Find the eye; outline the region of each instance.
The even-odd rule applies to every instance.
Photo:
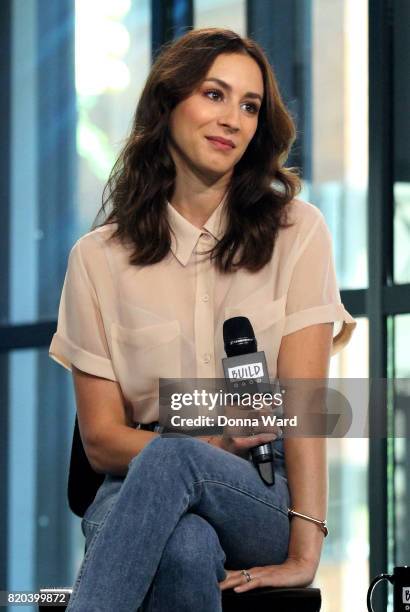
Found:
[[[218,99],[222,99],[223,97],[223,93],[220,91],[216,89],[211,89],[213,90],[208,90],[204,92],[204,95],[208,97],[210,99],[215,101]]]
[[[222,91],[217,89],[213,89],[204,91],[204,95],[213,101],[219,101],[223,99],[224,95]],[[245,111],[251,114],[257,114],[259,111],[259,105],[252,103],[248,102],[243,104]]]
[[[244,103],[244,107],[246,107],[247,112],[248,112],[252,114],[257,114],[259,110],[259,109],[258,105],[251,103]]]

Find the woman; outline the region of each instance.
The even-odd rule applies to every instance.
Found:
[[[267,487],[246,457],[250,448],[276,438],[275,431],[251,436],[165,437],[147,429],[159,419],[157,382],[159,377],[190,378],[223,377],[220,358],[224,357],[222,326],[227,317],[246,315],[254,327],[260,349],[265,351],[271,378],[327,378],[332,345],[333,321],[343,321],[342,331],[333,340],[333,352],[346,343],[356,324],[340,302],[333,265],[330,236],[321,213],[312,205],[294,198],[300,188],[297,175],[283,166],[296,133],[267,60],[257,44],[225,29],[193,30],[165,49],[153,66],[137,108],[131,134],[107,184],[112,210],[103,223],[78,241],[71,250],[56,329],[49,355],[73,372],[81,437],[91,465],[106,478],[82,522],[87,548],[68,609],[74,611],[196,610],[207,612],[221,611],[221,590],[232,588],[240,592],[264,586],[301,586],[311,584],[318,566],[325,527],[310,520],[288,517],[288,508],[323,521],[326,515],[326,464],[324,439],[296,438],[275,441],[276,485]]]

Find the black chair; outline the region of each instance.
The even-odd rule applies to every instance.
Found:
[[[223,612],[319,612],[321,608],[321,594],[319,588],[261,588],[239,594],[230,589],[222,592],[222,602]],[[68,496],[69,506],[73,513],[82,518],[86,510],[94,499],[98,489],[104,480],[104,476],[95,472],[92,468],[85,453],[78,426],[78,420],[76,415],[73,436],[68,482]],[[65,610],[64,606],[40,606],[38,611],[49,612],[53,610],[61,612]]]
[[[68,481],[68,498],[69,506],[73,513],[82,518],[94,499],[98,489],[104,480],[104,475],[94,471],[89,462],[85,452],[80,434],[77,415],[76,414],[73,436]]]
[[[320,590],[315,588],[262,588],[255,589],[246,593],[238,594],[231,590],[222,592],[222,600],[223,612],[319,612],[321,605],[321,597]],[[39,612],[61,612],[65,610],[67,606],[45,606],[39,605]]]

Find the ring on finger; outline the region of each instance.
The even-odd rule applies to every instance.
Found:
[[[242,570],[241,573],[242,574],[246,577],[246,581],[249,582],[253,579],[252,578],[250,574],[250,573],[245,570]]]

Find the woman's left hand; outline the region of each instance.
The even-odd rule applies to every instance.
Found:
[[[262,587],[305,587],[311,584],[314,578],[316,571],[316,564],[300,559],[292,558],[288,558],[283,564],[248,568],[244,568],[250,575],[252,579],[247,583],[245,575],[241,573],[241,570],[226,570],[227,576],[224,581],[219,583],[221,590],[232,588],[239,593]]]

